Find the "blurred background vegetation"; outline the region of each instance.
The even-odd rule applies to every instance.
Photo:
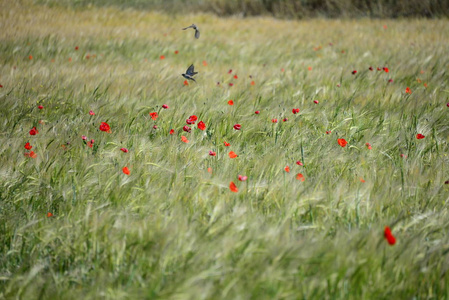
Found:
[[[34,0],[39,4],[68,6],[76,8],[90,6],[118,6],[124,8],[130,8],[165,11],[171,13],[202,12],[213,13],[220,16],[228,16],[232,15],[249,16],[270,15],[278,18],[295,19],[314,17],[323,17],[336,18],[340,17],[351,18],[363,17],[384,18],[423,17],[427,18],[442,17],[449,17],[449,0],[443,0],[206,0],[91,0]]]

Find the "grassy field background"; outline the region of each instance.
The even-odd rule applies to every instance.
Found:
[[[0,114],[0,299],[448,299],[449,216],[447,206],[449,186],[448,150],[449,55],[449,24],[447,20],[332,20],[282,21],[269,18],[219,18],[208,14],[176,15],[110,7],[67,8],[38,5],[31,2],[1,0],[0,5]],[[195,63],[197,83],[184,84],[182,74],[191,63]],[[384,226],[390,226],[398,242],[391,247],[384,238]],[[201,30],[201,39],[195,40],[192,31],[179,30],[195,22]],[[190,134],[182,130],[191,114],[199,117]],[[99,131],[101,122],[109,123],[110,133]],[[344,138],[349,144],[343,148],[336,141]],[[230,182],[236,183],[238,193],[230,191]],[[204,131],[197,128],[199,120],[207,125]],[[148,115],[153,111],[160,115],[155,121]],[[247,181],[238,181],[238,175],[248,176]],[[23,148],[28,141],[33,147],[30,151]],[[130,175],[123,174],[123,167],[129,167]],[[239,157],[229,158],[229,152],[234,151]],[[29,135],[34,126],[40,133]],[[92,148],[85,143],[94,139]],[[305,181],[295,179],[301,173]]]

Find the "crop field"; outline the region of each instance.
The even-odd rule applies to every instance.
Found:
[[[449,21],[445,19],[334,19],[280,20],[268,17],[222,18],[208,14],[178,14],[100,6],[69,7],[24,1],[0,0],[0,299],[449,299],[449,103]],[[192,63],[196,69],[195,82],[181,76]],[[196,40],[193,29],[180,30],[194,23],[202,34]]]

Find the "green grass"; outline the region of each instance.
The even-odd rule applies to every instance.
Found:
[[[209,15],[171,16],[154,12],[93,7],[77,10],[2,1],[0,5],[0,115],[0,298],[13,299],[448,299],[449,242],[448,181],[449,97],[449,24],[447,20],[333,20],[281,21],[268,18],[219,18]],[[186,118],[194,114],[208,126],[204,132],[193,125],[191,134],[182,131]],[[184,87],[182,74],[192,62],[198,71],[197,82]],[[384,226],[390,226],[398,242],[390,247],[383,237]],[[195,41],[192,31],[179,30],[194,22],[201,29],[201,38]],[[24,143],[30,142],[37,158],[24,157]],[[111,125],[111,134],[99,130],[101,121]],[[96,141],[91,149],[83,142],[82,134]],[[338,137],[349,141],[345,149],[337,145]],[[232,180],[240,190],[236,193],[230,192],[229,185]],[[40,133],[30,137],[28,133],[34,125]],[[159,112],[157,121],[150,119],[149,112]],[[249,176],[246,182],[237,181],[238,174]],[[234,160],[227,156],[231,149],[239,155]],[[304,183],[294,178],[299,172],[305,176]],[[126,166],[132,171],[128,177],[121,170]],[[388,67],[390,72],[376,71],[376,67]],[[232,128],[237,122],[243,126],[239,132]],[[216,157],[209,156],[209,150],[218,152]],[[425,139],[415,139],[418,133],[425,135]],[[191,142],[182,143],[181,134]],[[292,108],[302,109],[294,116]],[[409,86],[413,94],[404,93]],[[232,98],[235,106],[226,104]]]

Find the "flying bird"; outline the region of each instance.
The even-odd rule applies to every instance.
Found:
[[[196,82],[196,81],[193,77],[194,75],[198,74],[198,72],[194,72],[194,66],[195,65],[191,64],[186,71],[185,74],[182,74],[183,77],[187,79],[192,80]]]
[[[199,31],[197,26],[194,24],[192,24],[192,25],[185,28],[183,28],[183,30],[190,29],[188,28],[193,28],[195,31],[195,37],[197,40],[200,36],[200,31]]]

